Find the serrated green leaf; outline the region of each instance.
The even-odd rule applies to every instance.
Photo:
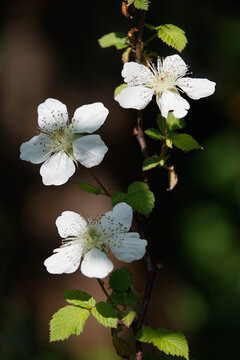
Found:
[[[134,0],[134,4],[135,8],[144,10],[148,10],[149,4],[148,5],[148,0]]]
[[[156,331],[149,327],[142,327],[138,332],[135,337],[135,341],[136,340],[146,343],[154,343],[155,339],[157,339],[157,335]]]
[[[156,330],[158,337],[159,337],[157,341],[154,345],[158,347],[158,349],[168,354],[179,356],[181,356],[187,359],[188,360],[189,359],[189,355],[188,344],[186,339],[184,335],[180,332],[172,332],[168,330],[163,328],[160,328]]]
[[[101,189],[84,182],[78,182],[77,185],[84,191],[88,193],[90,193],[98,195],[102,193]]]
[[[102,48],[106,48],[112,46],[114,46],[119,50],[126,48],[128,45],[126,42],[127,38],[126,40],[125,34],[117,32],[111,32],[113,33],[109,33],[103,36],[99,39],[98,40],[99,44]]]
[[[128,0],[128,5],[132,4],[134,1],[135,0]]]
[[[145,133],[151,138],[155,140],[163,140],[163,136],[160,131],[154,128],[150,128],[146,130],[145,129]]]
[[[154,155],[150,157],[149,157],[144,160],[142,169],[143,171],[147,171],[158,166],[161,166],[165,163],[161,160],[160,160],[158,155]]]
[[[55,313],[52,318],[50,322],[50,341],[57,341],[67,339],[71,335],[79,335],[83,330],[84,325],[89,315],[89,310],[74,306],[69,305],[62,308]]]
[[[167,354],[175,355],[184,357],[188,360],[189,359],[188,350],[188,345],[185,337],[182,333],[178,332],[172,332],[169,330],[161,328],[154,330],[149,327],[143,327],[136,335],[135,339],[147,343],[151,343],[156,346],[159,350],[164,352]]]
[[[124,324],[126,327],[130,327],[130,326],[135,318],[136,316],[136,312],[132,310],[128,310],[121,313],[121,319]]]
[[[133,209],[133,210],[138,212],[144,215],[149,215],[152,210],[154,206],[155,198],[153,193],[151,192],[146,184],[142,182],[134,182],[129,186],[128,191],[127,193],[118,192],[112,195],[111,199],[113,207],[114,206],[120,202],[125,202],[129,204]]]
[[[111,273],[109,280],[109,286],[111,287],[113,291],[119,294],[123,294],[123,293],[127,292],[127,291],[131,285],[133,280],[132,281],[132,276],[130,272],[124,267],[118,269]]]
[[[134,306],[138,303],[139,299],[139,297],[136,293],[131,290],[126,294],[125,293],[124,297],[123,301],[125,306]]]
[[[110,297],[113,304],[117,306],[118,305],[123,305],[123,299],[122,294],[111,294]],[[111,301],[110,303],[108,299],[108,303],[112,304],[111,303]]]
[[[120,93],[123,89],[127,87],[127,84],[124,83],[120,85],[115,88],[114,93],[114,97],[116,97],[119,93],[120,95]]]
[[[184,49],[187,43],[187,39],[183,30],[176,26],[172,24],[167,24],[156,27],[157,33],[159,38],[168,45],[172,47],[180,52]]]
[[[120,337],[118,337],[118,333],[115,329],[113,332],[113,334],[112,341],[115,349],[117,353],[121,358],[128,359],[130,358],[130,355],[131,353],[129,344],[126,341],[126,340]]]
[[[98,321],[101,324],[107,327],[116,328],[117,326],[117,315],[115,309],[109,304],[104,302],[100,302],[96,304],[96,305],[91,311],[93,315]]]
[[[202,148],[199,144],[191,135],[183,133],[179,134],[172,134],[170,137],[170,138],[175,146],[180,149],[184,151],[188,151],[196,149],[202,149]]]
[[[80,306],[84,308],[91,309],[96,303],[95,299],[90,295],[88,293],[78,290],[69,290],[71,291],[66,291],[64,294],[64,299],[65,297],[66,301],[72,304]]]

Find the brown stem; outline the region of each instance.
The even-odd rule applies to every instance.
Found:
[[[93,177],[93,178],[100,187],[102,190],[103,191],[103,195],[107,195],[105,196],[111,197],[111,195],[102,183],[93,173],[90,169],[86,168],[85,169],[88,173],[89,175]]]
[[[167,142],[167,131],[166,120],[163,116],[163,142],[160,155],[160,159],[163,159],[166,154],[168,149]]]
[[[136,55],[135,53],[136,62],[141,63],[142,57],[142,37],[144,25],[146,11],[144,10],[140,10],[139,27],[139,28],[136,45]]]
[[[105,288],[103,280],[102,280],[98,278],[97,279],[97,280],[101,288],[109,301],[114,308],[115,306],[110,296]]]

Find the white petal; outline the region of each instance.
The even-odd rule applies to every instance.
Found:
[[[154,76],[150,70],[145,66],[141,64],[134,62],[128,62],[126,63],[125,63],[121,74],[124,79],[125,82],[132,86],[143,85],[149,85],[153,79],[155,77]]]
[[[168,114],[169,111],[172,111],[174,116],[177,118],[182,118],[186,115],[188,111],[187,111],[190,107],[189,103],[177,93],[168,90],[166,91],[165,91],[157,102],[161,112],[162,116],[166,118]]]
[[[96,103],[80,106],[82,107],[77,108],[74,114],[72,121],[72,126],[73,132],[78,133],[91,133],[101,127],[101,126],[104,122],[109,112],[109,110],[100,102],[96,102]]]
[[[144,109],[148,104],[151,100],[154,93],[154,91],[152,88],[148,88],[144,86],[129,86],[125,88],[115,97],[115,100],[119,102],[120,106],[124,108],[131,108],[139,110]]]
[[[54,131],[66,125],[66,124],[68,120],[68,115],[66,106],[61,102],[58,100],[50,98],[48,98],[45,102],[40,104],[38,107],[38,123],[41,129],[43,129],[49,131]]]
[[[103,278],[107,276],[113,269],[113,264],[111,261],[103,252],[96,248],[92,248],[84,257],[81,264],[81,272],[86,276],[90,278]]]
[[[188,67],[179,55],[173,55],[167,57],[163,60],[162,69],[164,72],[168,72],[171,76],[173,80],[183,76],[186,74]]]
[[[74,174],[75,170],[75,166],[73,162],[68,156],[65,152],[61,151],[51,156],[48,160],[44,162],[40,169],[40,173],[42,177],[43,184],[46,185],[61,185],[67,182],[70,177]]]
[[[72,243],[59,248],[54,250],[54,254],[48,258],[44,261],[44,265],[46,266],[48,272],[52,274],[72,273],[77,270],[78,266],[79,267],[82,254],[82,250],[78,243]]]
[[[98,135],[87,135],[77,139],[73,142],[73,151],[75,159],[79,161],[82,165],[88,168],[90,168],[99,164],[103,159],[108,149],[104,142],[102,141],[100,136]]]
[[[80,215],[72,211],[64,211],[56,220],[56,225],[58,229],[59,234],[62,238],[66,238],[70,236],[79,236],[85,232],[87,228],[87,223],[84,218]]]
[[[131,206],[130,206],[124,202],[121,202],[113,207],[113,210],[108,212],[103,215],[100,222],[101,222],[101,226],[103,231],[106,236],[106,237],[110,237],[116,234],[128,232],[130,228],[132,223],[133,213]]]
[[[202,79],[185,77],[178,80],[176,84],[177,85],[191,98],[197,100],[201,98],[209,96],[213,94],[215,90],[215,87],[216,83],[208,80],[209,79]]]
[[[25,142],[21,145],[20,150],[20,159],[23,160],[29,161],[34,164],[38,164],[43,162],[47,159],[48,159],[51,154],[51,152],[49,146],[49,139],[47,135],[43,134],[38,134],[40,135],[35,136],[27,142]]]
[[[140,237],[138,233],[131,232],[129,233],[116,235],[111,238],[110,238],[108,243],[111,250],[117,259],[126,262],[130,262],[141,259],[144,255],[146,251],[147,241],[143,239],[140,239]]]

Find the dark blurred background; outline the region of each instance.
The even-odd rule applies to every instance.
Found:
[[[88,319],[84,333],[65,342],[48,344],[48,324],[52,314],[65,304],[62,294],[65,290],[78,288],[91,293],[100,301],[104,298],[95,280],[84,278],[78,270],[75,274],[54,276],[46,272],[43,262],[61,242],[54,221],[64,210],[73,210],[85,216],[102,214],[111,207],[108,199],[85,194],[75,185],[75,181],[90,181],[83,168],[62,187],[42,186],[39,167],[19,160],[19,146],[37,133],[37,106],[48,97],[57,98],[67,105],[70,115],[81,105],[101,100],[110,111],[107,121],[99,132],[110,149],[103,162],[94,170],[111,192],[124,191],[132,181],[141,180],[141,154],[132,133],[135,123],[135,110],[123,110],[113,99],[113,89],[121,83],[121,53],[113,48],[101,49],[96,40],[107,32],[116,31],[124,32],[137,24],[135,20],[129,21],[120,14],[121,1],[36,1],[2,1],[0,15],[0,87],[1,105],[0,109],[1,129],[0,135],[2,192],[0,206],[1,237],[0,288],[1,294],[0,317],[0,360],[65,360],[118,359],[111,347],[110,330],[102,328],[92,319]],[[186,31],[188,44],[182,55],[195,77],[204,77],[217,82],[216,93],[212,96],[198,101],[190,100],[191,108],[186,118],[186,131],[196,138],[205,149],[185,154],[175,151],[172,159],[179,177],[179,183],[172,192],[165,191],[167,186],[165,175],[160,169],[153,171],[153,186],[158,202],[150,218],[147,233],[156,260],[162,262],[163,268],[158,272],[145,324],[156,328],[161,326],[184,332],[190,344],[190,356],[192,360],[239,359],[240,244],[239,240],[240,170],[239,164],[240,90],[239,86],[240,34],[240,20],[236,1],[161,1],[153,0],[145,22],[155,25],[173,23]],[[145,265],[143,261],[127,266],[136,273],[135,289],[142,294],[146,276]],[[144,112],[145,128],[154,125],[157,112],[156,106],[152,104]],[[154,49],[164,56],[176,53],[159,41],[153,43]],[[153,152],[159,144],[149,142]],[[122,265],[114,260],[117,267]]]

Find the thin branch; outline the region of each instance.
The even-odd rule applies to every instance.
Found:
[[[105,287],[104,284],[103,280],[102,280],[98,278],[97,279],[97,280],[101,288],[109,301],[114,308],[115,306],[112,300]]]
[[[88,173],[95,181],[100,187],[102,190],[104,195],[109,196],[107,197],[111,197],[111,195],[102,183],[93,173],[89,168],[85,168],[85,169]]]

